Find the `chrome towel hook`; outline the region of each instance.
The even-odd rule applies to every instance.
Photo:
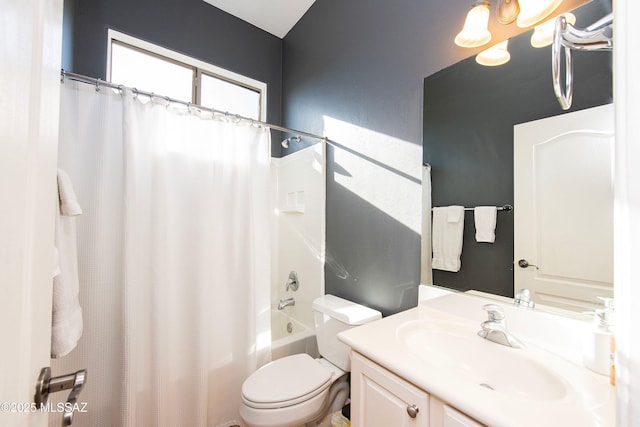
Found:
[[[554,93],[563,110],[567,110],[571,107],[573,92],[573,71],[570,48],[562,45],[562,34],[566,29],[568,24],[564,16],[560,15],[556,20],[554,37],[552,45],[552,74]],[[560,71],[561,53],[563,46],[565,55],[565,89],[561,88],[560,77]]]
[[[613,25],[613,15],[609,14],[600,20],[585,29],[577,29],[567,22],[563,14],[556,18],[554,37],[552,45],[552,75],[554,92],[563,110],[571,108],[573,93],[573,66],[571,56],[571,50],[596,51],[611,51],[613,48],[613,37],[612,33]],[[562,50],[564,47],[565,59],[565,85],[564,90],[561,86],[560,79],[560,66]]]

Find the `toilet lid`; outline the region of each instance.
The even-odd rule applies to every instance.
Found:
[[[242,387],[242,393],[245,400],[261,407],[281,407],[298,403],[302,397],[309,395],[315,395],[328,387],[331,382],[332,372],[306,354],[296,354],[275,361],[262,367],[252,374],[244,383]]]

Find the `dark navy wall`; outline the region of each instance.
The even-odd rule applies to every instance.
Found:
[[[276,123],[281,123],[282,65],[282,40],[200,0],[74,0],[73,39],[73,72],[95,77],[106,78],[107,29],[111,28],[252,78],[268,84],[267,120]],[[280,155],[279,141],[273,141],[272,150],[275,157]]]
[[[434,207],[461,204],[468,206],[514,204],[513,125],[605,104],[612,103],[612,52],[573,52],[574,84],[573,104],[570,110],[563,112],[554,95],[551,74],[551,46],[537,50],[530,46],[530,34],[523,34],[509,41],[510,62],[500,67],[483,67],[470,58],[455,64],[425,79],[424,88],[424,141],[423,161],[432,165],[432,198]],[[434,283],[462,290],[474,289],[513,298],[514,217],[512,213],[498,212],[495,244],[476,243],[472,211],[465,214],[463,249],[460,271],[456,273],[434,270]],[[596,0],[575,11],[578,24],[587,26],[611,11],[608,0]]]
[[[62,62],[61,67],[65,70],[73,70],[73,42],[74,28],[75,0],[64,0],[63,17],[63,34],[62,57]]]
[[[283,61],[283,118],[287,126],[318,133],[323,133],[323,115],[346,123],[418,145],[422,145],[423,95],[423,78],[478,52],[459,48],[452,41],[460,28],[471,2],[411,0],[318,0],[284,40]],[[386,315],[416,305],[420,271],[420,236],[336,182],[335,176],[347,173],[334,160],[334,154],[349,142],[337,141],[338,145],[328,147],[327,183],[327,242],[326,291],[381,310]],[[494,201],[482,199],[487,203],[502,203],[502,198]],[[468,158],[473,155],[473,150],[461,153]],[[425,142],[424,151],[428,152],[433,148]],[[438,186],[444,184],[435,171]]]
[[[465,2],[410,0],[318,0],[284,40],[283,80],[283,117],[287,126],[322,134],[325,115],[337,120],[414,144],[421,146],[423,78],[469,55],[469,51],[455,46],[452,41],[461,26],[470,3]],[[416,305],[420,271],[420,236],[369,203],[335,182],[335,175],[345,173],[334,160],[334,155],[339,148],[329,145],[327,172],[327,242],[326,291],[381,310],[385,316]],[[335,141],[343,145],[349,146],[349,141]]]

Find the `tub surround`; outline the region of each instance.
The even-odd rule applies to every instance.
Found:
[[[312,329],[314,324],[311,306],[313,300],[324,294],[325,206],[325,144],[320,143],[280,159],[272,158],[272,202],[273,206],[272,229],[271,302],[274,309],[278,306],[279,301],[294,297],[296,306],[286,306],[282,312]],[[286,284],[291,271],[297,272],[299,283],[297,290],[287,289]]]
[[[471,295],[452,293],[421,301],[417,307],[366,325],[341,333],[338,338],[351,347],[353,352],[359,354],[431,395],[434,401],[440,399],[480,422],[492,426],[580,425],[584,426],[615,425],[615,388],[609,384],[609,377],[590,372],[582,363],[581,346],[591,325],[587,322],[558,316],[538,310],[528,310]],[[488,318],[481,307],[487,303],[498,304],[504,310],[509,331],[526,344],[526,349],[515,349],[482,339],[476,335],[481,323]],[[489,386],[494,381],[502,386],[492,390],[480,384],[484,375]],[[456,350],[443,353],[448,344],[459,345]],[[485,364],[501,366],[498,370],[485,369]]]

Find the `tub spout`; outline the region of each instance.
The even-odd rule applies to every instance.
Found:
[[[280,301],[277,308],[279,309],[277,310],[282,310],[286,307],[289,306],[293,306],[295,305],[295,301],[294,298],[289,298],[285,300],[280,300]]]

